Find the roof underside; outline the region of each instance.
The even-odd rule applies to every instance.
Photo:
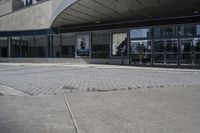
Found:
[[[60,13],[54,21],[52,25],[52,27],[57,27],[70,26],[90,24],[115,22],[129,20],[133,21],[153,19],[164,18],[176,17],[187,16],[198,15],[200,12],[200,5],[197,0],[80,0],[78,1],[67,8],[61,13]]]

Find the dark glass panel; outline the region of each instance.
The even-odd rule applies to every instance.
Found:
[[[0,57],[8,57],[8,42],[7,38],[0,38]]]
[[[110,37],[110,33],[107,31],[103,31],[99,32],[93,32],[92,35],[92,58],[109,58]]]

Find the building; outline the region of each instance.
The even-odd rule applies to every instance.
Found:
[[[179,66],[196,67],[200,66],[200,6],[197,0],[110,0],[45,0],[32,3],[34,4],[14,11],[6,12],[0,16],[0,62],[11,62],[84,62],[88,63],[125,64],[159,66]],[[0,12],[5,9],[0,7]]]

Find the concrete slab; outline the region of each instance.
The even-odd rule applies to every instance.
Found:
[[[146,133],[198,133],[200,129],[200,88],[178,88],[174,89],[144,89],[138,90],[110,92],[96,93],[83,93],[67,95],[67,98],[70,104],[71,109],[80,131],[80,133]]]
[[[75,130],[71,119],[64,101],[64,97],[62,96],[56,96],[52,97],[48,96],[44,97],[22,97],[4,96],[0,96],[0,133],[75,133]]]
[[[199,133],[200,129],[200,88],[196,87],[197,88],[165,88],[145,89],[129,90],[110,92],[77,93],[70,93],[66,94],[66,100],[68,103],[79,132],[77,133],[134,133],[132,132],[141,133]],[[59,96],[21,96],[23,97],[0,96],[0,133],[76,133],[75,127],[72,121],[72,118],[66,105],[63,94]]]

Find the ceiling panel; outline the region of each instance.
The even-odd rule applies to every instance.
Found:
[[[113,22],[125,20],[139,20],[159,18],[166,18],[179,16],[183,16],[196,15],[200,13],[200,4],[197,2],[200,0],[80,0],[68,8],[67,8],[60,14],[52,25],[52,27],[56,27],[66,25],[64,26],[71,25],[91,24],[100,23]]]

